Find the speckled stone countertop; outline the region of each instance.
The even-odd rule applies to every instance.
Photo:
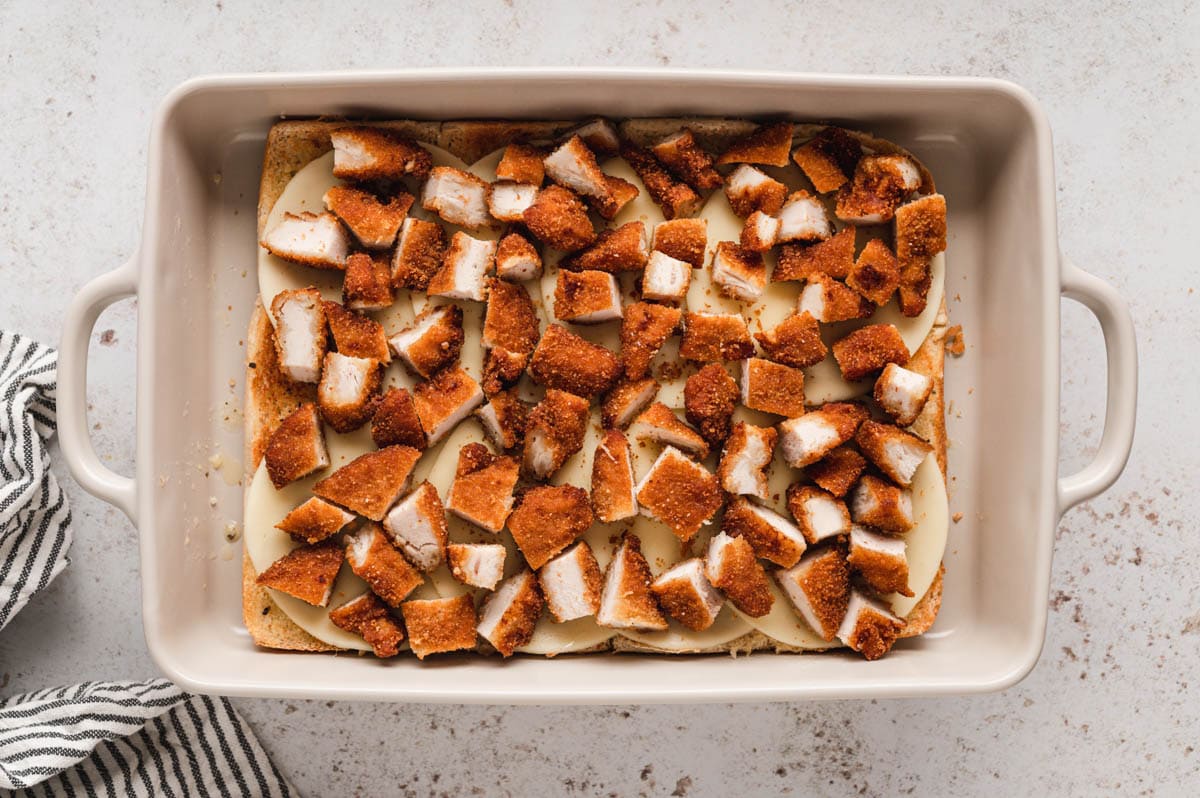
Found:
[[[1194,666],[1200,657],[1200,543],[1197,539],[1200,407],[1200,302],[1194,240],[1200,172],[1195,155],[1200,118],[1200,10],[1192,3],[993,3],[986,8],[937,0],[904,17],[896,6],[875,12],[844,5],[792,4],[787,10],[751,11],[746,4],[677,2],[576,4],[384,4],[358,14],[327,3],[152,4],[120,13],[99,3],[1,2],[0,157],[0,325],[57,343],[67,297],[89,278],[122,262],[135,250],[142,215],[149,122],[156,104],[173,85],[208,72],[470,65],[625,65],[998,76],[1023,84],[1044,102],[1054,130],[1062,249],[1129,297],[1138,329],[1142,372],[1138,438],[1126,474],[1106,495],[1067,514],[1058,529],[1048,632],[1040,663],[1026,680],[1001,694],[934,700],[625,708],[506,708],[236,700],[286,775],[306,794],[502,795],[957,794],[1097,793],[1191,795],[1200,781],[1200,711]],[[76,518],[73,564],[0,635],[0,696],[91,678],[144,678],[155,674],[141,631],[135,531],[120,513],[79,490],[59,465]],[[94,336],[90,401],[97,446],[117,470],[132,472],[135,305],[125,301],[102,315]],[[1097,326],[1085,310],[1063,303],[1063,472],[1078,468],[1094,453],[1103,412],[1104,358]]]

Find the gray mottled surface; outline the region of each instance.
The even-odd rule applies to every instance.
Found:
[[[56,342],[67,295],[134,252],[142,213],[146,142],[153,107],[174,84],[197,73],[228,71],[497,64],[746,67],[795,70],[1003,76],[1023,84],[1043,100],[1055,129],[1062,247],[1083,266],[1111,281],[1130,299],[1139,329],[1142,369],[1139,437],[1127,473],[1108,494],[1068,514],[1058,530],[1049,628],[1042,660],[1029,679],[1002,694],[959,699],[782,705],[560,709],[363,705],[243,700],[236,702],[287,774],[308,794],[571,794],[896,793],[1025,794],[1047,784],[1055,794],[1184,794],[1200,780],[1200,713],[1193,673],[1200,649],[1200,543],[1196,535],[1200,375],[1195,204],[1200,182],[1195,154],[1200,118],[1200,14],[1194,4],[1047,3],[925,3],[912,16],[850,4],[790,4],[790,11],[751,12],[744,3],[603,3],[590,13],[518,2],[470,10],[445,3],[384,4],[358,15],[333,4],[156,4],[121,12],[101,4],[0,1],[0,276],[0,325]],[[84,494],[66,477],[78,535],[71,567],[0,636],[0,695],[84,679],[152,676],[140,626],[135,531],[118,512]],[[116,469],[132,469],[134,305],[124,302],[102,316],[93,341],[91,398],[97,443]],[[1063,318],[1063,465],[1073,471],[1093,453],[1103,412],[1103,352],[1094,320],[1068,303]]]

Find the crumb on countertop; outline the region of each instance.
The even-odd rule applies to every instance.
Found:
[[[945,340],[945,350],[953,356],[958,357],[962,356],[965,351],[965,345],[962,325],[954,325],[947,329]]]

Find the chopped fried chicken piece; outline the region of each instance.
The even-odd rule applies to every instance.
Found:
[[[375,521],[381,521],[406,488],[412,468],[420,456],[420,451],[404,446],[391,446],[375,451],[364,453],[314,485],[313,494]]]
[[[707,246],[707,219],[676,219],[661,222],[655,226],[654,230],[652,250],[689,264],[693,268],[703,268]]]
[[[548,607],[554,619],[560,623],[593,615],[599,611],[603,577],[590,546],[581,541],[563,553],[546,563],[538,572],[539,582]]]
[[[840,446],[830,452],[821,459],[805,467],[805,472],[818,486],[839,498],[843,497],[859,478],[866,467],[866,461],[857,451],[846,446]]]
[[[729,203],[735,214],[744,218],[758,212],[773,216],[779,212],[787,195],[787,187],[756,168],[748,165],[740,165],[728,176],[724,190]]]
[[[371,429],[372,440],[378,448],[402,444],[422,451],[426,445],[426,437],[420,421],[412,395],[408,390],[401,388],[390,388],[380,399],[375,406]]]
[[[782,242],[803,241],[808,242],[828,239],[832,235],[833,227],[827,215],[825,207],[818,198],[812,196],[806,191],[800,190],[791,194],[778,213],[779,223],[778,240]]]
[[[568,252],[573,252],[592,245],[596,240],[596,233],[584,205],[574,193],[557,185],[546,188],[539,192],[534,202],[523,214],[524,224],[535,237],[552,248]]]
[[[351,536],[346,544],[345,557],[353,572],[365,581],[379,598],[392,607],[396,607],[423,582],[423,577],[390,542],[378,524],[368,523]]]
[[[855,589],[851,594],[844,620],[838,630],[837,637],[848,646],[861,654],[868,660],[876,660],[886,654],[892,647],[904,627],[904,622],[881,605]]]
[[[773,428],[757,427],[738,421],[726,442],[717,473],[724,491],[733,494],[752,495],[764,500],[769,498],[768,482],[765,470],[771,462],[778,434]]]
[[[765,571],[756,558],[752,546],[744,537],[732,537],[722,532],[712,538],[707,549],[706,562],[706,575],[713,586],[722,591],[738,610],[751,617],[762,617],[769,613],[774,602]]]
[[[606,428],[625,429],[639,413],[653,401],[660,388],[659,383],[650,376],[639,380],[624,381],[615,386],[604,398],[601,406],[602,422]]]
[[[740,392],[741,401],[747,408],[790,418],[804,415],[804,374],[801,370],[765,359],[753,357],[742,361]]]
[[[878,224],[892,219],[898,206],[909,196],[920,187],[922,180],[919,169],[910,158],[900,155],[873,155],[863,157],[857,164],[852,180],[842,185],[836,194],[836,214],[840,219],[861,224]]]
[[[884,594],[895,592],[907,597],[915,595],[908,585],[908,567],[905,542],[901,539],[876,533],[857,525],[851,530],[849,563],[863,578],[871,588]]]
[[[711,265],[712,280],[726,296],[748,303],[756,302],[762,295],[765,288],[767,276],[765,263],[760,253],[743,247],[732,242],[719,242],[714,252]]]
[[[632,534],[626,534],[608,567],[596,620],[600,626],[619,629],[664,630],[668,628],[668,623],[658,606],[650,587],[652,575],[649,567],[640,550],[640,540]]]
[[[314,383],[319,382],[322,363],[326,349],[326,335],[327,321],[323,301],[318,289],[310,288],[282,291],[271,301],[271,312],[275,322],[275,340],[279,366],[284,375],[295,382]]]
[[[330,136],[334,151],[333,173],[335,177],[357,181],[398,180],[410,175],[421,179],[429,174],[432,167],[432,157],[430,153],[410,139],[382,128],[361,126],[341,128],[331,132]]]
[[[614,384],[620,373],[620,364],[616,356],[609,350],[575,335],[559,325],[548,325],[533,354],[529,368],[531,376],[537,383],[550,388],[555,388],[588,398],[601,394]]]
[[[404,634],[400,624],[387,610],[386,606],[373,593],[369,591],[329,611],[329,619],[336,626],[342,629],[361,636],[370,647],[377,658],[388,658],[395,656],[399,651],[399,645],[404,639]]]
[[[437,166],[432,169],[424,185],[421,198],[422,208],[434,212],[446,222],[471,229],[487,226],[492,222],[487,203],[489,184],[473,174],[453,167]]]
[[[543,266],[541,258],[537,250],[527,238],[517,232],[510,232],[500,239],[495,256],[495,264],[496,276],[506,281],[519,282],[539,278],[542,274]]]
[[[479,419],[485,434],[496,447],[502,450],[511,450],[521,445],[524,439],[531,407],[519,398],[515,389],[493,393],[488,399],[487,403],[474,412]]]
[[[858,140],[840,128],[827,127],[792,153],[792,159],[800,167],[819,193],[825,194],[836,190],[850,179],[862,154],[862,147]]]
[[[685,316],[684,332],[679,347],[680,357],[703,362],[710,362],[726,360],[741,360],[754,354],[754,347],[745,320],[741,315],[688,312]]]
[[[892,363],[903,365],[909,361],[909,353],[906,344],[896,327],[890,324],[875,324],[858,329],[833,344],[832,351],[844,378],[849,381],[862,379]]]
[[[462,309],[453,304],[428,307],[419,314],[410,326],[391,337],[388,342],[393,351],[410,370],[421,377],[428,378],[458,360],[465,337]]]
[[[920,438],[897,427],[868,420],[861,425],[855,436],[860,451],[894,482],[905,487],[909,486],[918,467],[933,450],[932,446]]]
[[[797,305],[797,313],[808,313],[819,322],[828,323],[869,317],[874,310],[874,304],[841,282],[821,273],[809,275],[808,281],[801,293]]]
[[[839,279],[847,277],[853,269],[856,233],[856,228],[848,224],[830,238],[808,243],[786,243],[780,249],[777,264],[771,276],[773,282],[797,280],[811,280],[816,274]]]
[[[273,255],[288,261],[320,269],[344,269],[350,246],[350,241],[346,230],[334,214],[326,212],[318,215],[310,212],[298,214],[284,213],[283,218],[262,238],[261,245]]]
[[[932,391],[933,381],[930,377],[904,368],[894,363],[889,363],[883,369],[874,386],[874,399],[898,426],[909,426],[916,421]]]
[[[483,403],[484,397],[479,385],[460,367],[450,366],[437,373],[430,379],[417,385],[413,392],[416,409],[430,446],[436,443]]]
[[[531,568],[540,568],[580,537],[592,524],[593,516],[587,491],[572,485],[540,486],[529,489],[509,518],[508,526],[515,542]]]
[[[913,528],[914,523],[911,493],[868,474],[862,478],[850,497],[850,509],[855,522],[897,534],[901,534]]]
[[[318,387],[318,404],[323,419],[337,432],[346,433],[359,428],[372,417],[374,409],[373,403],[379,392],[382,378],[382,367],[379,361],[372,358],[349,357],[336,351],[325,354],[321,380]]]
[[[570,260],[561,264],[563,268],[579,271],[590,270],[612,273],[631,272],[641,271],[646,265],[649,253],[645,223],[639,220],[629,222],[614,229],[607,229],[602,231],[593,245]]]
[[[653,201],[661,207],[663,214],[668,220],[693,215],[701,207],[703,200],[694,190],[685,183],[676,180],[650,152],[629,142],[623,142],[620,149],[621,154],[645,185],[648,193]]]
[[[581,449],[589,417],[589,403],[586,399],[564,391],[551,388],[546,391],[544,398],[530,411],[524,440],[523,461],[524,470],[532,477],[540,480],[549,478],[574,454]]]
[[[445,504],[448,511],[481,528],[494,533],[501,532],[513,507],[513,492],[519,477],[520,465],[515,457],[492,455],[484,444],[473,443],[463,446],[459,453],[455,479]]]
[[[627,380],[638,380],[648,376],[653,359],[668,339],[678,328],[682,315],[680,310],[650,303],[641,302],[631,304],[625,311],[620,330],[621,352],[621,362]]]
[[[620,288],[613,274],[599,271],[581,271],[577,272],[562,270],[558,274],[556,284],[554,314],[557,319],[578,324],[593,324],[619,319],[622,315]]]
[[[816,544],[824,540],[846,534],[851,528],[850,513],[844,502],[824,490],[808,485],[794,484],[788,488],[786,496],[789,510],[797,521],[800,529],[808,543]]]
[[[343,549],[332,540],[311,546],[300,546],[274,562],[256,578],[256,584],[282,592],[314,606],[323,607],[327,606],[331,597],[335,580],[343,560]]]
[[[442,296],[454,299],[482,301],[486,298],[487,273],[492,270],[497,245],[495,241],[478,239],[462,232],[456,231],[445,254],[441,268],[429,281],[427,291],[430,296]]]
[[[664,611],[682,625],[694,631],[703,631],[712,626],[724,603],[724,599],[712,586],[705,575],[703,559],[690,558],[674,566],[659,576],[651,585],[651,589]]]
[[[392,258],[392,282],[395,287],[422,291],[426,290],[432,278],[441,269],[446,247],[446,237],[442,226],[436,223],[410,217],[405,219],[401,227],[398,244]]]
[[[330,462],[323,430],[316,406],[311,403],[304,403],[282,420],[269,437],[264,455],[267,472],[275,488],[279,489],[320,469],[327,467]]]
[[[530,207],[536,199],[539,189],[537,185],[516,183],[511,181],[498,181],[490,185],[487,194],[487,203],[489,212],[492,217],[503,222],[522,222],[524,211]]]
[[[722,504],[721,490],[717,478],[701,465],[671,446],[667,445],[637,486],[636,493],[641,513],[665,523],[682,541],[688,541],[710,520]]]
[[[390,249],[395,241],[400,227],[414,201],[413,196],[402,191],[385,203],[371,193],[347,186],[334,186],[327,190],[323,198],[324,206],[339,218],[350,230],[363,247],[375,250]]]
[[[704,440],[714,447],[719,446],[729,436],[732,416],[738,399],[738,385],[720,363],[710,363],[686,380],[684,388],[684,399],[685,415],[688,421],[697,428]]]
[[[502,544],[448,544],[447,549],[447,563],[455,579],[469,586],[493,591],[502,578],[507,551]]]
[[[638,417],[629,428],[629,435],[639,441],[651,441],[667,446],[673,446],[700,460],[706,458],[709,452],[708,444],[701,435],[678,418],[672,410],[659,402],[654,402],[644,411]]]
[[[490,643],[505,658],[511,656],[518,648],[527,644],[532,638],[534,629],[542,610],[544,602],[534,573],[528,569],[507,579],[485,599],[479,611],[478,634]]]
[[[881,239],[872,239],[863,250],[846,280],[847,285],[875,304],[881,306],[887,304],[899,285],[900,274],[897,260],[888,247]]]
[[[793,134],[793,124],[789,122],[779,122],[760,127],[747,136],[735,142],[724,151],[717,160],[717,164],[746,163],[785,166],[788,162]]]
[[[436,488],[427,480],[397,503],[388,513],[383,522],[383,527],[392,541],[419,570],[428,572],[438,567],[444,559],[448,532],[444,508]]]
[[[844,550],[837,546],[826,546],[810,550],[794,567],[776,572],[776,579],[800,615],[814,632],[827,641],[832,642],[845,615],[850,598],[849,571]]]
[[[794,368],[806,368],[822,361],[827,353],[827,349],[821,339],[818,321],[808,312],[790,315],[772,329],[757,333],[755,337],[769,359]]]
[[[742,496],[737,496],[727,504],[722,523],[722,532],[733,537],[744,537],[751,545],[756,555],[785,568],[793,566],[805,551],[807,545],[801,530],[781,515],[766,507],[758,505]]]
[[[476,642],[476,613],[472,596],[468,593],[457,597],[406,601],[401,607],[412,650],[419,659],[434,654],[475,648]]]
[[[593,454],[591,478],[591,502],[596,519],[603,523],[610,523],[635,516],[638,510],[635,494],[635,482],[629,443],[625,435],[617,429],[608,429],[597,443]]]
[[[784,421],[779,425],[780,443],[785,460],[794,468],[801,468],[819,460],[835,448],[849,441],[854,435],[862,421],[868,417],[867,411],[859,405],[846,403],[828,403],[818,409]]]
[[[692,267],[687,262],[673,258],[659,251],[654,251],[650,255],[642,277],[642,295],[644,299],[678,305],[686,298],[690,284]]]
[[[711,190],[720,187],[723,182],[722,176],[715,170],[713,157],[698,145],[691,130],[685,129],[664,139],[651,148],[654,156],[672,172],[697,191]]]
[[[327,539],[338,533],[357,516],[316,497],[311,497],[288,514],[275,526],[300,542],[315,544]]]
[[[496,175],[498,179],[540,187],[544,180],[543,153],[535,147],[521,143],[515,142],[508,145],[496,169]]]

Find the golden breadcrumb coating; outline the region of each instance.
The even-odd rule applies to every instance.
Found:
[[[557,185],[552,185],[539,192],[533,204],[523,212],[524,224],[534,236],[550,247],[567,252],[573,252],[589,246],[595,242],[597,236],[584,204],[572,191]]]
[[[515,542],[531,568],[538,569],[572,543],[590,527],[593,521],[593,515],[587,490],[571,485],[534,487],[525,492],[520,503],[509,517],[508,526]]]
[[[407,630],[411,649],[419,659],[434,654],[474,648],[476,643],[476,629],[477,619],[472,595],[468,593],[452,598],[407,601],[400,606]]]
[[[452,365],[438,372],[431,378],[418,384],[413,391],[414,403],[423,428],[428,435],[443,421],[457,411],[474,396],[479,386],[462,367]]]
[[[760,178],[758,183],[751,187],[738,191],[734,191],[731,183],[727,181],[724,191],[731,208],[738,217],[747,218],[757,211],[773,216],[779,213],[788,195],[788,189],[785,184],[770,178],[764,180]]]
[[[679,349],[680,357],[703,362],[744,359],[753,355],[755,350],[744,318],[735,314],[711,314],[687,312],[685,316],[684,330]]]
[[[719,571],[713,574],[710,568],[709,577],[714,587],[722,591],[738,610],[752,617],[762,617],[769,613],[774,602],[765,570],[756,558],[753,548],[745,538],[735,537],[724,548]]]
[[[590,314],[613,309],[613,279],[610,274],[598,271],[577,271],[559,270],[557,277],[555,291],[554,315],[558,320],[585,323],[577,320]],[[619,294],[617,300],[619,310]]]
[[[503,236],[498,242],[495,259],[499,268],[509,259],[528,259],[536,264],[536,275],[540,275],[542,268],[542,259],[536,248],[526,237],[516,232],[510,232]],[[504,279],[512,279],[510,276]]]
[[[519,478],[520,464],[515,457],[493,455],[484,444],[470,443],[460,449],[456,466],[456,475],[447,503],[448,508],[479,526],[493,532],[500,532],[511,510],[513,490]]]
[[[862,154],[862,147],[859,141],[841,128],[826,127],[792,153],[792,159],[800,167],[819,193],[828,193],[836,190],[850,179]]]
[[[804,373],[799,369],[757,357],[743,361],[742,369],[749,369],[749,374],[742,376],[747,389],[742,399],[745,405],[749,408],[790,418],[804,414]]]
[[[849,334],[832,345],[832,351],[844,378],[849,381],[862,379],[880,370],[890,362],[902,366],[909,361],[909,352],[899,331],[892,324],[876,324],[866,326]]]
[[[626,380],[639,380],[648,375],[652,360],[667,340],[678,328],[683,313],[677,308],[644,302],[636,302],[625,308],[620,330],[621,351],[620,356]]]
[[[684,128],[680,133],[673,135],[653,146],[651,150],[661,163],[682,180],[698,191],[710,190],[720,187],[723,182],[722,176],[715,170],[713,157],[698,145],[692,130]]]
[[[684,405],[686,419],[696,427],[705,440],[714,447],[721,445],[730,435],[732,417],[739,395],[737,384],[720,363],[710,363],[686,380],[684,388]]]
[[[343,303],[349,308],[360,310],[376,310],[389,307],[394,301],[391,279],[391,268],[386,260],[373,257],[364,253],[354,253],[347,258],[342,293]]]
[[[679,576],[666,579],[660,579],[651,584],[651,590],[664,611],[683,626],[694,631],[705,631],[715,622],[715,617],[710,615],[707,605],[698,593],[691,580],[683,576]]]
[[[382,658],[390,658],[398,653],[400,644],[404,639],[404,634],[400,624],[387,610],[386,606],[372,593],[368,592],[329,611],[329,619],[335,626],[361,636],[370,645],[375,656]]]
[[[858,621],[846,642],[853,649],[862,654],[865,659],[874,661],[889,652],[904,627],[903,622],[893,617],[881,613],[871,608],[865,608],[858,617]]]
[[[688,263],[694,268],[703,268],[707,246],[707,219],[684,218],[661,222],[654,228],[652,249],[675,259]]]
[[[443,228],[439,223],[413,218],[408,221],[409,229],[407,235],[402,235],[392,259],[392,283],[394,287],[425,291],[434,275],[440,270],[447,246],[447,238]]]
[[[846,280],[847,285],[878,306],[883,306],[889,301],[900,284],[900,272],[898,262],[888,246],[880,238],[870,240],[860,254]]]
[[[813,243],[786,243],[780,247],[777,264],[771,276],[771,281],[807,280],[818,273],[834,278],[843,278],[849,275],[854,266],[854,257],[856,229],[853,225],[847,225],[830,238]]]
[[[709,450],[708,444],[700,434],[678,418],[673,410],[660,402],[654,402],[638,416],[630,430],[639,440],[652,440],[681,449],[688,454],[702,460],[708,456]]]
[[[371,523],[365,528],[371,530],[371,541],[368,549],[360,559],[356,550],[356,543],[352,540],[346,545],[346,557],[352,571],[369,585],[372,591],[383,601],[393,607],[398,607],[403,600],[423,582],[423,576],[393,545],[380,525]],[[441,516],[440,501],[437,508],[439,518]],[[445,534],[444,517],[441,534]],[[357,534],[367,534],[361,531]]]
[[[533,354],[529,367],[530,374],[537,383],[547,387],[560,389],[589,399],[604,392],[614,384],[620,373],[620,365],[616,355],[607,349],[575,335],[559,325],[550,324],[547,328]]]
[[[852,543],[848,559],[851,567],[860,574],[864,581],[873,589],[884,594],[895,592],[907,597],[913,597],[913,592],[908,585],[909,572],[907,562],[904,558],[890,556],[880,551],[861,546],[856,546]]]
[[[820,273],[809,275],[808,284],[821,286],[824,305],[822,322],[833,322],[867,318],[875,311],[875,305],[842,282]]]
[[[651,476],[642,483],[637,499],[642,508],[671,528],[675,535],[684,541],[691,540],[699,530],[717,511],[723,503],[722,493],[716,477],[701,465],[679,453],[678,457],[660,458]]]
[[[515,353],[532,353],[537,343],[539,335],[539,321],[536,309],[528,291],[524,286],[492,277],[489,281],[488,297],[482,334],[484,345],[490,347],[501,347]]]
[[[347,186],[333,186],[324,194],[324,201],[327,208],[342,220],[362,245],[370,249],[389,249],[393,244],[402,223],[414,202],[414,197],[406,192],[399,192],[385,203],[371,193]]]
[[[581,450],[589,418],[589,400],[564,391],[550,388],[529,414],[526,426],[524,464],[527,472],[533,474],[532,464],[536,458],[535,445],[549,448],[551,452],[551,464],[543,473],[535,475],[545,477],[557,471],[569,457]]]
[[[851,508],[855,522],[868,526],[876,527],[882,531],[901,535],[914,527],[911,511],[905,511],[902,489],[882,479],[869,474],[861,478],[858,489],[873,497],[874,504],[864,508],[852,499]]]
[[[663,214],[668,220],[693,214],[701,207],[703,200],[690,186],[675,179],[662,165],[652,153],[630,142],[622,142],[620,151],[622,156],[641,179],[653,201],[661,207]]]
[[[798,584],[806,596],[821,628],[812,630],[827,641],[833,641],[847,610],[850,597],[850,577],[844,545],[835,543],[809,554],[814,561]]]
[[[866,467],[866,460],[855,450],[847,446],[839,446],[833,450],[820,460],[805,467],[805,474],[824,490],[839,498],[843,497],[858,480]],[[788,495],[789,507],[794,507],[791,503],[792,491],[789,487]],[[795,508],[792,514],[796,514]]]
[[[385,364],[390,362],[391,357],[383,327],[374,319],[347,309],[338,303],[324,302],[324,309],[337,352],[345,356],[375,359]]]
[[[607,429],[595,450],[592,464],[591,481],[591,502],[596,519],[603,523],[610,523],[627,517],[636,511],[636,503],[633,499],[634,481],[629,443],[625,435],[617,429]]]
[[[319,544],[296,548],[269,566],[255,579],[258,585],[274,589],[314,606],[323,607],[327,605],[331,595],[333,583],[341,566],[344,555],[342,548],[334,541],[327,541]]]
[[[264,455],[267,471],[274,486],[278,489],[315,471],[324,465],[316,460],[317,448],[324,449],[324,435],[316,405],[312,403],[304,403],[282,420],[278,426],[270,435]]]
[[[351,143],[365,154],[370,163],[352,166],[337,166],[335,157],[334,177],[360,181],[389,180],[398,180],[410,175],[423,180],[432,170],[432,155],[412,140],[394,132],[376,127],[342,127],[330,133],[335,142],[344,141]]]
[[[484,425],[485,432],[497,447],[504,450],[511,450],[520,446],[524,439],[532,406],[519,398],[519,391],[515,388],[490,394],[487,403],[494,411],[495,423],[498,428],[499,440],[492,439],[493,431],[488,425]],[[483,408],[475,411],[477,416],[481,416]]]
[[[591,270],[616,274],[621,272],[640,271],[645,267],[648,255],[646,244],[646,232],[644,222],[639,220],[626,223],[614,229],[608,229],[601,231],[595,243],[589,248],[560,264],[561,268],[580,271]]]
[[[657,381],[649,376],[639,380],[628,380],[618,383],[603,399],[601,406],[601,417],[605,428],[625,428],[643,408],[653,401],[660,387]]]
[[[945,250],[947,245],[946,205],[944,196],[936,194],[917,199],[898,208],[896,212],[895,231],[896,252],[901,271],[900,292],[901,311],[906,316],[915,317],[924,310],[931,283],[930,261],[934,255]]]
[[[796,368],[804,368],[821,362],[827,354],[827,349],[820,336],[819,323],[806,311],[802,313],[790,315],[772,329],[757,333],[754,335],[769,360]]]
[[[353,515],[317,497],[312,497],[290,512],[275,526],[299,541],[311,544],[318,543],[329,538],[341,530],[354,519]]]
[[[752,547],[756,556],[788,569],[798,562],[805,550],[805,541],[792,539],[782,534],[754,512],[754,504],[742,495],[733,498],[727,503],[722,521],[722,532],[734,538],[744,538]]]
[[[856,433],[855,441],[862,453],[884,473],[897,484],[906,485],[911,481],[903,474],[897,473],[892,466],[892,458],[888,455],[891,446],[901,446],[906,451],[919,453],[921,459],[933,452],[933,447],[922,439],[896,426],[868,420],[863,422]]]
[[[718,164],[746,163],[779,166],[787,166],[793,135],[793,124],[789,122],[779,122],[760,127],[747,136],[735,142],[726,149],[717,160]]]
[[[313,494],[375,521],[380,521],[404,490],[412,469],[420,455],[418,450],[405,446],[391,446],[364,454],[340,468],[313,486]]]
[[[391,388],[376,402],[371,428],[372,440],[379,449],[394,445],[402,445],[423,451],[426,445],[426,437],[420,421],[412,395],[408,390],[401,388]]]
[[[517,142],[513,142],[507,146],[503,155],[495,170],[497,179],[513,181],[520,184],[540,186],[544,180],[544,169],[543,160],[545,153],[537,147]]]
[[[640,539],[631,533],[624,533],[621,544],[608,568],[613,570],[619,558],[622,564],[621,579],[616,592],[620,605],[617,613],[626,620],[631,621],[634,628],[660,630],[667,629],[667,621],[660,609],[650,587],[653,577],[652,573],[640,547]]]

